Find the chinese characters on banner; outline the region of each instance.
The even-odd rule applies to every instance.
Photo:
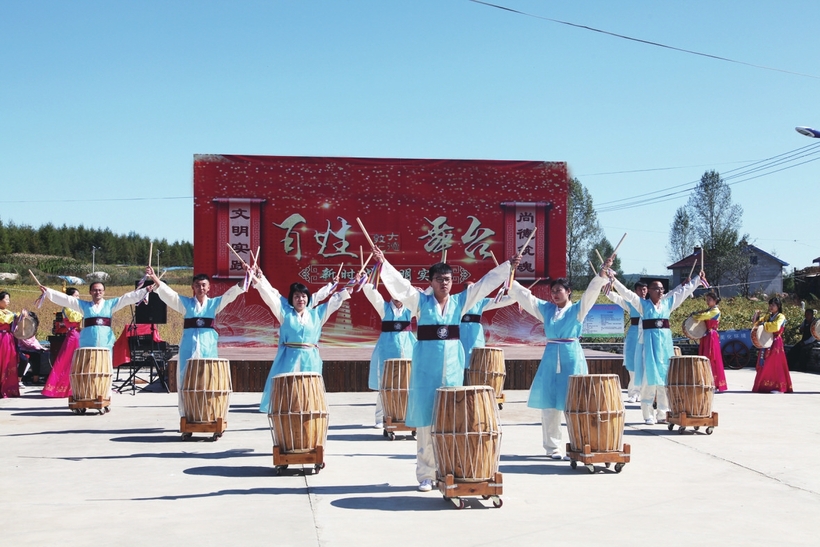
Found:
[[[543,202],[505,202],[501,204],[504,211],[505,243],[506,256],[510,256],[521,250],[521,261],[515,277],[523,280],[547,277],[545,266],[545,242],[547,238],[546,214],[551,204]],[[526,247],[522,248],[536,227],[537,231]]]
[[[256,253],[261,244],[260,232],[261,212],[261,205],[266,201],[262,199],[232,199],[218,198],[213,200],[217,207],[217,242],[215,251],[217,256],[217,274],[213,277],[222,278],[244,278],[244,270],[239,259],[229,250],[228,245],[248,264],[253,264],[251,253]]]

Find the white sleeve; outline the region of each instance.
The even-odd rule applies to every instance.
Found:
[[[470,286],[465,290],[466,296],[463,306],[463,310],[468,310],[474,306],[477,302],[485,297],[496,288],[503,284],[506,279],[510,276],[510,269],[511,265],[508,260],[492,269],[474,284]]]
[[[57,305],[82,313],[83,311],[79,304],[79,300],[77,297],[66,295],[65,293],[48,288],[46,288],[46,292],[47,298]]]
[[[243,287],[237,284],[230,287],[221,297],[220,303],[218,305],[214,313],[217,314],[221,311],[237,298],[244,292]]]
[[[544,323],[544,318],[540,310],[539,305],[540,301],[532,294],[530,290],[524,287],[516,281],[515,280],[510,288],[510,296],[521,305],[523,309],[540,321]]]
[[[514,299],[508,295],[504,295],[497,303],[494,299],[484,307],[483,311],[490,311],[490,310],[503,308],[515,303]]]
[[[374,285],[368,283],[363,286],[363,292],[374,308],[382,320],[384,318],[385,313],[384,310],[384,300],[380,293],[375,289]]]
[[[129,305],[138,303],[144,299],[148,293],[148,286],[125,294],[119,297],[114,305],[112,306],[111,311],[112,315],[117,311]]]
[[[323,326],[334,312],[335,313],[341,306],[345,300],[351,298],[350,293],[346,290],[342,290],[332,295],[326,306],[324,315],[321,320]]]
[[[314,293],[311,294],[310,307],[313,308],[317,306],[330,295],[332,289],[335,283],[328,283],[322,287]]]
[[[610,301],[619,306],[628,313],[631,313],[628,303],[615,291],[611,291],[605,295]]]
[[[410,311],[412,315],[417,315],[419,310],[420,295],[419,291],[394,268],[390,263],[385,260],[382,264],[381,279],[387,290],[393,298],[402,302]]]
[[[265,303],[267,303],[272,313],[280,324],[283,323],[281,305],[281,295],[276,289],[271,286],[266,277],[262,276],[254,283],[254,286],[257,290]]]
[[[603,287],[608,281],[608,279],[598,275],[591,280],[587,288],[583,294],[580,301],[580,305],[578,313],[578,321],[582,323],[589,311],[594,305]]]
[[[623,285],[615,278],[613,281],[613,286],[615,289],[624,300],[629,303],[643,316],[643,308],[641,302],[642,299],[635,293],[630,290]]]
[[[185,314],[186,310],[178,294],[165,283],[161,281],[156,291],[157,294],[164,303],[172,309],[181,314]]]
[[[670,312],[677,308],[689,297],[693,294],[700,284],[700,278],[697,274],[687,284],[678,286],[671,292],[664,296],[664,299],[673,298]]]

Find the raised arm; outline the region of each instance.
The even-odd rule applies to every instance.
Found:
[[[149,292],[149,288],[148,287],[129,292],[115,299],[115,302],[111,309],[112,316],[117,311],[129,305],[135,304],[143,300]]]
[[[511,264],[509,260],[492,269],[474,284],[470,286],[465,290],[466,296],[463,305],[463,310],[468,310],[474,306],[479,300],[490,294],[493,290],[501,285],[510,275]]]
[[[384,310],[384,300],[380,293],[376,290],[374,285],[368,283],[363,286],[363,292],[374,308],[382,320],[384,318],[385,313]]]
[[[503,295],[499,302],[494,299],[490,299],[490,302],[485,305],[482,311],[488,311],[502,308],[506,307],[515,303],[515,300],[511,296],[507,295]]]
[[[633,306],[637,311],[643,315],[642,301],[641,297],[626,287],[617,280],[617,278],[613,278],[613,286],[615,290],[621,298]]]
[[[83,313],[83,309],[81,306],[77,297],[67,295],[61,292],[45,287],[41,287],[41,289],[48,299],[54,303],[77,312]]]
[[[607,278],[599,276],[595,276],[590,282],[587,288],[583,294],[580,301],[580,305],[577,318],[579,322],[583,322],[586,316],[594,305],[602,289],[607,282]]]
[[[215,313],[219,313],[221,311],[240,296],[244,291],[242,285],[237,284],[232,286],[224,293],[219,297],[220,299],[219,303],[216,308]]]
[[[410,282],[403,277],[382,255],[382,260],[381,279],[384,285],[392,297],[400,301],[410,310],[412,315],[417,315],[419,306],[420,294],[418,290],[412,286]]]
[[[156,290],[157,294],[163,302],[175,311],[181,314],[185,314],[186,310],[178,294],[166,284],[160,280]]]
[[[687,283],[680,285],[668,294],[664,295],[664,299],[672,298],[672,303],[670,311],[674,310],[680,306],[688,298],[693,294],[695,290],[700,284],[700,276],[698,274]]]
[[[510,288],[510,297],[515,301],[519,303],[523,309],[540,321],[544,322],[544,318],[540,310],[540,306],[544,301],[539,299],[533,295],[530,290],[524,287],[516,281],[515,280]]]
[[[349,290],[343,290],[333,294],[327,303],[320,305],[317,309],[320,313],[322,325],[324,325],[333,313],[334,313],[340,308],[344,301],[351,297]]]
[[[323,301],[329,297],[334,286],[334,283],[329,282],[314,293],[311,294],[310,305],[312,308],[317,306]]]
[[[275,317],[280,324],[283,322],[282,305],[282,298],[280,293],[274,288],[270,284],[266,278],[260,272],[257,279],[254,283],[254,287],[256,288],[263,300],[269,307]]]

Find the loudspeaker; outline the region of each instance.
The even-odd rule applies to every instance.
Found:
[[[163,324],[167,323],[167,307],[157,294],[150,292],[147,304],[141,303],[135,307],[135,324]]]

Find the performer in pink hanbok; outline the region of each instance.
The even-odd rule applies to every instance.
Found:
[[[68,331],[57,355],[54,360],[54,364],[51,372],[42,391],[42,396],[57,398],[63,398],[71,396],[70,379],[70,369],[74,351],[79,347],[80,329],[84,314],[69,308],[63,308],[63,322]],[[65,290],[65,295],[79,297],[79,291],[75,287],[70,287]]]
[[[710,291],[705,296],[706,303],[709,308],[705,311],[691,315],[695,320],[704,322],[706,326],[707,332],[699,341],[699,355],[707,357],[710,361],[714,382],[716,392],[722,392],[727,390],[727,386],[720,344],[719,335],[717,331],[720,319],[720,312],[718,305],[721,299],[715,293]]]
[[[0,398],[20,396],[18,377],[18,354],[16,340],[12,334],[19,316],[7,308],[10,304],[10,294],[5,291],[0,291]]]
[[[757,313],[755,317],[754,328],[763,323],[765,331],[773,334],[773,341],[771,347],[762,351],[762,365],[758,365],[757,372],[752,390],[753,392],[768,393],[792,393],[793,389],[784,348],[782,335],[785,329],[786,319],[782,312],[782,305],[779,298],[775,297],[769,300],[769,312],[765,318],[759,318]]]

